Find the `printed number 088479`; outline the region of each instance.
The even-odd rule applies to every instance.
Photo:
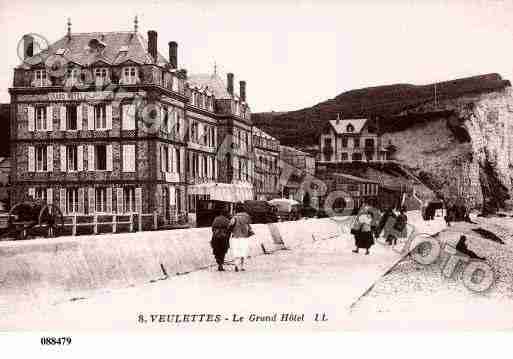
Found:
[[[71,337],[41,337],[41,344],[44,345],[70,345],[72,340],[71,341]]]

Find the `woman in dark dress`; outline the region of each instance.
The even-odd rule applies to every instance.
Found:
[[[224,208],[214,220],[212,224],[212,234],[211,247],[212,247],[214,256],[218,265],[218,271],[224,271],[223,265],[226,254],[229,248],[229,241],[231,233],[231,229],[228,211]]]
[[[380,237],[381,233],[385,227],[386,224],[390,217],[391,218],[395,218],[395,215],[391,207],[387,207],[387,208],[384,213],[381,217],[378,225],[376,230],[375,237],[378,238]]]
[[[365,213],[358,216],[357,221],[355,225],[351,231],[355,237],[355,244],[356,248],[353,252],[358,254],[360,248],[366,249],[366,255],[370,254],[369,249],[374,243],[373,232],[372,234],[371,225],[372,219],[369,213]]]

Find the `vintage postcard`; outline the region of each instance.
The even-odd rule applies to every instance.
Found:
[[[494,1],[268,1],[90,1],[0,1],[3,52],[0,63],[0,333],[43,331],[40,346],[72,346],[75,332],[176,333],[270,331],[292,333],[367,331],[492,331],[513,329],[513,107],[512,72],[513,3]]]

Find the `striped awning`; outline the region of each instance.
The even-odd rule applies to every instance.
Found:
[[[246,183],[217,183],[211,182],[209,183],[203,183],[189,186],[188,189],[189,194],[204,195],[209,195],[211,200],[218,200],[236,203],[254,199],[253,190],[253,185]]]

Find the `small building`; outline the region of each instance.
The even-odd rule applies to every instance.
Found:
[[[292,147],[282,145],[280,148],[280,159],[284,162],[308,174],[313,175],[315,174],[315,157],[305,151],[301,151]]]
[[[324,196],[321,197],[321,203],[324,206],[326,200],[330,194],[336,191],[342,191],[353,199],[353,208],[360,208],[364,203],[375,206],[378,205],[378,200],[380,192],[380,182],[347,174],[339,173],[327,173],[319,176],[319,178],[327,185],[327,191]],[[343,209],[349,205],[347,202],[347,196],[336,198],[332,197],[333,203],[333,208]]]
[[[255,171],[253,180],[256,198],[258,200],[268,200],[280,197],[281,193],[281,187],[279,183],[280,172],[279,168],[280,150],[280,144],[278,140],[265,132],[253,126],[253,147],[254,153]]]
[[[281,175],[280,179],[282,187],[282,197],[293,199],[299,202],[303,202],[304,190],[302,183],[307,176],[314,176],[315,172],[315,157],[306,152],[287,146],[280,146]],[[311,198],[314,205],[315,205],[315,198]]]
[[[341,119],[339,115],[336,120],[330,120],[324,132],[320,137],[320,153],[318,159],[322,163],[338,163],[360,161],[387,161],[389,158],[387,149],[382,146],[380,137],[374,127],[370,125],[370,120],[365,118],[351,119]]]

